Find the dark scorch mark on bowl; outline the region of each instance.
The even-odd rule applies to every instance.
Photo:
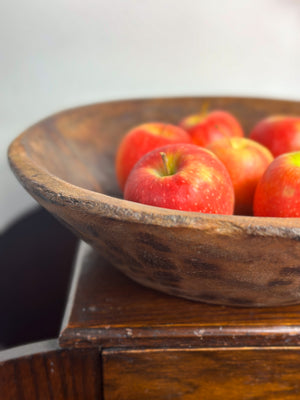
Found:
[[[171,270],[175,270],[174,266],[169,259],[151,252],[149,252],[144,249],[137,249],[136,253],[137,253],[138,258],[141,262],[146,268],[156,269]]]
[[[145,244],[150,246],[156,250],[163,252],[167,252],[169,253],[172,251],[171,250],[168,246],[163,243],[160,242],[158,238],[151,234],[146,232],[140,232],[138,235],[138,242]]]
[[[228,304],[237,305],[251,305],[256,302],[252,300],[247,298],[243,298],[229,297],[227,300]]]
[[[291,280],[286,280],[288,281],[282,280],[273,280],[269,282],[268,281],[268,286],[270,287],[283,286],[287,286],[293,283]]]
[[[296,266],[298,267],[285,267],[281,268],[280,273],[280,275],[284,276],[295,275],[300,275],[300,266]]]
[[[221,269],[219,265],[202,261],[197,259],[185,259],[183,264],[187,266],[186,271],[187,271],[187,275],[190,275],[209,278],[213,279],[217,279],[220,277]],[[193,267],[192,271],[190,267],[191,266]]]
[[[170,285],[177,286],[177,283],[182,281],[181,277],[168,271],[160,270],[158,270],[153,272],[153,276],[156,280],[157,278],[161,284],[166,284]]]

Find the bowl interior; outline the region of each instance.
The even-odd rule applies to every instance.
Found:
[[[141,123],[153,121],[162,121],[176,124],[188,114],[198,112],[204,104],[208,104],[210,109],[222,108],[232,112],[241,122],[246,134],[259,119],[271,114],[287,113],[292,114],[300,113],[300,105],[294,102],[271,100],[239,98],[219,98],[187,98],[138,100],[120,101],[93,105],[62,112],[44,120],[29,129],[22,137],[22,141],[28,156],[36,165],[45,169],[50,173],[70,183],[82,188],[104,193],[113,196],[120,197],[121,193],[117,184],[114,169],[114,160],[116,149],[123,135],[131,128]]]

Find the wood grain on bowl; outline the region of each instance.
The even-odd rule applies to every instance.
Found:
[[[120,270],[139,283],[170,294],[208,303],[241,306],[270,306],[300,303],[300,219],[288,219],[214,215],[176,211],[152,207],[123,200],[115,177],[114,164],[116,149],[122,137],[131,127],[147,121],[159,121],[177,123],[185,116],[201,109],[202,104],[208,101],[212,109],[221,108],[233,113],[241,122],[246,132],[260,119],[271,114],[300,114],[300,102],[246,98],[171,98],[119,101],[86,106],[62,112],[37,123],[14,140],[9,149],[9,161],[15,175],[33,197],[81,238],[97,249]]]

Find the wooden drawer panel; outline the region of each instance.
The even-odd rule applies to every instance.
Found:
[[[80,350],[74,349],[62,349],[58,347],[56,339],[48,341],[39,342],[6,350],[0,352],[0,400],[101,400],[101,375],[100,356],[97,349]]]
[[[216,349],[162,349],[140,350],[103,350],[104,400],[179,399],[189,400],[193,399],[214,400],[219,399],[242,400],[253,399],[257,400],[278,399],[291,400],[300,398],[300,348],[238,348]]]

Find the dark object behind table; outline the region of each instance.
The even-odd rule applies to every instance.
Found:
[[[0,346],[5,347],[13,346],[54,337],[58,335],[68,289],[73,260],[77,243],[77,239],[53,217],[45,210],[38,208],[13,223],[0,237]]]

